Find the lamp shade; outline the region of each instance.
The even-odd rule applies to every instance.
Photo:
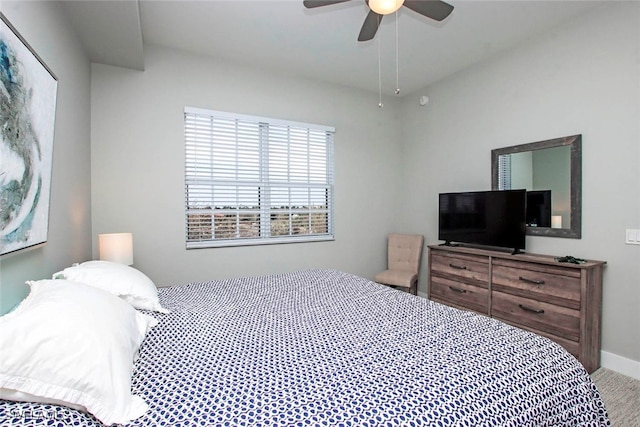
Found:
[[[554,228],[562,228],[562,216],[560,215],[553,215],[551,219],[551,227]]]
[[[108,234],[98,234],[99,244],[99,260],[110,261],[120,263],[127,265],[133,265],[133,258],[132,233],[112,233]]]
[[[371,10],[381,15],[385,15],[390,14],[398,10],[403,4],[405,0],[369,0],[368,4]]]

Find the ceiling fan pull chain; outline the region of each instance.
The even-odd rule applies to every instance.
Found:
[[[381,38],[379,34],[378,37],[378,78],[379,98],[379,102],[378,107],[383,109],[382,94],[381,71]],[[380,17],[378,17],[378,21],[380,21]]]
[[[399,84],[399,35],[398,37],[399,32],[398,27],[399,29],[399,20],[398,11],[397,9],[395,13],[396,17],[396,69],[396,84],[395,95],[399,95],[400,91]]]

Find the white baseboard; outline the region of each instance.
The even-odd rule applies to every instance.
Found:
[[[640,362],[633,360],[611,353],[605,351],[601,351],[601,366],[605,368],[622,374],[640,380]]]

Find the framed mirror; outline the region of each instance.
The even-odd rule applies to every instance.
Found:
[[[535,235],[581,239],[581,134],[492,150],[492,189],[497,190],[518,189],[525,188],[527,192],[527,235]]]

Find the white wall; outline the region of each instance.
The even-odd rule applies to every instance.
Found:
[[[272,75],[195,55],[153,46],[145,46],[145,72],[140,72],[96,64],[92,65],[92,214],[94,243],[98,233],[128,231],[134,234],[134,264],[160,285],[164,285],[237,276],[266,274],[315,267],[335,268],[372,278],[386,263],[386,233],[399,228],[398,216],[400,152],[397,101],[385,100],[385,108],[379,109],[376,95],[286,76]],[[189,106],[335,126],[335,241],[310,243],[186,250],[184,231],[184,137],[183,108]]]
[[[565,228],[570,228],[571,204],[571,189],[570,185],[571,181],[571,151],[569,147],[557,147],[552,149],[540,150],[533,153],[533,169],[535,172],[533,176],[533,189],[545,190],[546,189],[551,190],[551,215],[560,215]]]
[[[5,1],[0,4],[1,11],[34,49],[58,78],[57,108],[55,128],[48,240],[46,246],[3,256],[0,260],[0,315],[9,310],[29,292],[24,282],[29,279],[50,278],[52,273],[91,255],[90,194],[90,96],[90,68],[89,61],[57,2]]]
[[[437,243],[437,196],[439,192],[490,189],[491,184],[490,153],[492,149],[576,134],[583,134],[583,176],[582,239],[565,239],[533,236],[526,239],[527,251],[605,260],[602,349],[628,360],[640,362],[640,246],[624,245],[625,228],[640,228],[640,31],[640,3],[628,2],[607,5],[490,61],[477,65],[422,90],[431,100],[426,108],[417,106],[417,96],[407,98],[401,109],[405,122],[404,156],[405,182],[409,189],[403,202],[406,227],[423,233],[430,244]],[[420,292],[426,292],[426,273],[423,269]]]
[[[511,189],[518,189],[522,188],[526,189],[537,189],[534,185],[533,181],[534,173],[534,161],[533,156],[534,152],[530,151],[528,152],[524,152],[511,155]]]

